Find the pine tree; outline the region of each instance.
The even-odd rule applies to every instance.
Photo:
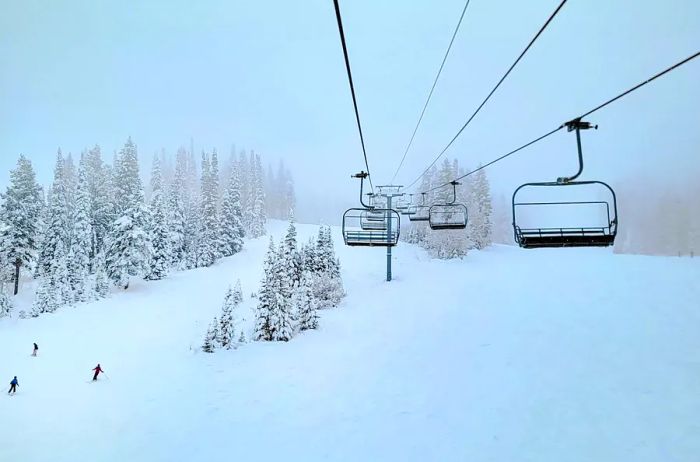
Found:
[[[243,244],[243,238],[245,233],[242,221],[241,200],[241,189],[240,170],[237,163],[231,167],[231,175],[224,196],[222,207],[222,218],[221,231],[223,245],[223,256],[230,256],[241,251]]]
[[[69,279],[75,303],[87,301],[91,297],[87,288],[90,266],[90,254],[93,233],[90,221],[90,201],[86,165],[83,157],[79,165],[77,186],[76,187],[72,221],[73,225],[68,263]]]
[[[38,274],[45,276],[49,274],[50,267],[55,264],[56,250],[59,243],[63,245],[65,250],[69,245],[71,223],[70,216],[68,188],[67,184],[65,162],[60,149],[59,149],[56,160],[56,165],[54,171],[54,177],[47,214],[47,222],[41,242],[41,246],[39,254],[39,265]]]
[[[68,270],[68,256],[62,242],[58,241],[54,257],[50,269],[46,275],[59,306],[69,305],[74,302],[74,296],[70,282]]]
[[[94,261],[96,255],[103,250],[103,243],[109,231],[110,225],[114,219],[111,200],[111,176],[110,169],[104,164],[101,154],[100,147],[96,145],[95,147],[87,152],[84,159],[85,176],[87,180],[87,187],[90,204],[89,218],[92,231],[90,253],[91,261]]]
[[[96,257],[94,262],[95,274],[94,285],[93,289],[95,298],[99,299],[107,297],[109,294],[110,288],[108,276],[107,276],[105,259],[103,253],[99,253]]]
[[[147,279],[154,280],[162,279],[167,276],[169,266],[172,260],[170,248],[171,242],[171,237],[166,219],[165,200],[163,193],[163,186],[159,158],[154,156],[151,178],[151,186],[152,192],[151,201],[149,207],[149,227],[148,232],[152,250],[147,277]]]
[[[188,202],[186,195],[187,191],[187,181],[186,177],[187,167],[187,152],[182,148],[177,152],[175,172],[174,177],[169,189],[168,196],[168,225],[170,238],[171,258],[171,265],[180,268],[186,267],[187,255],[187,242],[186,229],[187,225],[186,206]]]
[[[286,266],[286,270],[290,279],[290,285],[293,287],[299,284],[301,278],[303,265],[302,258],[299,251],[297,249],[297,233],[293,213],[290,212],[288,228],[283,244],[282,257]]]
[[[39,282],[30,313],[31,317],[37,317],[41,314],[55,312],[59,306],[59,302],[55,293],[55,288],[49,279],[41,277]]]
[[[116,286],[128,289],[130,276],[139,276],[148,272],[148,240],[145,232],[140,227],[136,226],[134,221],[131,217],[124,215],[113,224],[113,228],[107,241],[105,256],[106,269],[108,277]]]
[[[211,266],[220,256],[220,251],[221,247],[219,227],[220,223],[218,219],[216,189],[218,189],[213,179],[213,175],[209,158],[203,153],[202,159],[201,194],[201,225],[199,237],[198,256],[198,266]]]
[[[119,217],[112,225],[106,249],[105,259],[108,277],[118,286],[128,289],[130,276],[143,276],[148,270],[148,262],[150,255],[150,243],[144,228],[146,224],[146,217],[143,204],[143,191],[139,174],[137,153],[135,144],[129,139],[117,158],[115,169],[115,189],[116,195],[115,209]]]
[[[274,286],[275,282],[274,268],[276,257],[276,251],[273,239],[270,237],[268,250],[264,265],[264,276],[261,282],[261,286],[258,292],[258,304],[256,308],[255,315],[256,319],[254,336],[254,340],[273,341],[273,333],[272,317],[273,313],[276,308],[277,299]]]
[[[216,350],[217,325],[217,321],[215,317],[207,331],[202,347],[203,352],[212,353]]]
[[[219,323],[219,335],[222,348],[229,349],[233,347],[233,343],[235,340],[235,328],[234,311],[239,302],[237,300],[237,296],[230,285],[226,293],[222,307],[222,311]]]
[[[1,245],[0,252],[5,260],[13,267],[14,294],[17,294],[19,286],[20,270],[22,266],[29,266],[35,261],[39,224],[42,207],[42,196],[41,189],[36,182],[35,174],[30,161],[23,156],[20,156],[16,168],[10,172],[10,184],[7,188],[0,211],[0,221],[6,225],[1,229],[0,240]]]
[[[473,211],[470,215],[470,219],[472,223],[471,229],[473,234],[470,237],[475,248],[482,249],[492,244],[492,224],[491,220],[492,206],[489,183],[484,170],[481,170],[476,173],[473,184]]]
[[[298,326],[301,331],[318,328],[318,318],[314,296],[312,288],[312,276],[305,273],[295,291],[294,296],[294,305],[298,318]]]
[[[9,317],[11,313],[12,309],[12,303],[10,299],[4,290],[0,290],[0,319],[4,317]]]
[[[251,237],[256,238],[266,234],[265,224],[266,222],[266,217],[265,198],[262,167],[260,157],[256,155],[255,157],[254,168],[255,173],[254,178],[254,182],[252,188],[252,201],[253,199],[252,210]]]

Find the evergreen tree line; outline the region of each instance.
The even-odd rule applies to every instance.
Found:
[[[434,257],[445,259],[462,257],[467,255],[469,249],[482,249],[492,244],[492,204],[490,186],[484,169],[472,175],[463,179],[456,190],[456,203],[465,204],[468,210],[468,222],[465,230],[431,230],[427,222],[411,222],[407,219],[402,221],[402,239],[407,242],[421,245]],[[447,183],[467,172],[464,168],[460,167],[457,160],[445,159],[440,167],[434,166],[422,176],[420,191],[427,191],[439,185]],[[444,204],[452,200],[453,188],[449,186],[429,192],[425,197],[425,205]],[[413,198],[415,203],[420,204],[422,198],[418,195]]]
[[[99,145],[82,153],[76,167],[71,155],[65,156],[58,150],[52,185],[45,191],[37,182],[32,163],[25,157],[20,155],[15,169],[10,172],[10,182],[0,204],[0,302],[0,317],[9,313],[11,302],[4,290],[5,284],[12,283],[16,295],[21,277],[34,277],[38,282],[31,316],[55,311],[58,307],[105,297],[113,285],[127,290],[131,278],[162,279],[172,270],[209,266],[222,257],[233,255],[241,250],[244,236],[255,238],[265,234],[266,211],[263,173],[260,156],[243,152],[225,163],[226,176],[222,178],[216,151],[202,153],[199,165],[193,152],[179,149],[172,170],[163,169],[163,155],[153,158],[148,199],[140,175],[137,147],[129,138],[110,165],[104,160]]]
[[[316,240],[310,239],[307,244],[298,246],[296,229],[291,219],[287,233],[283,241],[277,247],[271,237],[264,267],[264,274],[258,294],[258,302],[255,312],[255,324],[253,339],[260,341],[288,341],[298,332],[316,328],[318,324],[317,309],[331,308],[337,306],[345,295],[340,272],[340,263],[335,255],[329,226],[320,227]]]

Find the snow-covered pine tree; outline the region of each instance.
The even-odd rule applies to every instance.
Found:
[[[3,289],[0,288],[0,318],[9,317],[11,313],[12,309],[12,304],[10,299]]]
[[[44,277],[41,277],[36,291],[30,313],[31,317],[37,317],[41,314],[55,312],[59,306],[59,302],[55,292],[55,288],[49,279]]]
[[[84,162],[85,176],[87,183],[88,196],[90,200],[90,210],[89,214],[92,233],[90,248],[90,258],[92,262],[95,257],[103,248],[104,241],[109,231],[110,225],[114,219],[112,211],[111,196],[109,189],[111,185],[110,173],[110,169],[104,165],[100,151],[100,147],[96,145],[85,154]]]
[[[294,294],[294,306],[298,319],[298,327],[300,331],[318,328],[318,318],[315,300],[312,287],[312,277],[309,273],[305,272],[301,279],[300,283],[296,288]]]
[[[171,236],[169,232],[166,214],[166,207],[159,158],[155,156],[153,162],[151,177],[151,200],[149,206],[149,227],[148,232],[152,250],[147,277],[147,279],[154,280],[162,279],[167,276],[172,259],[170,247],[171,243]]]
[[[46,275],[51,286],[57,302],[60,306],[69,305],[74,302],[74,296],[70,282],[68,270],[68,255],[60,239],[57,243],[54,257],[50,269]]]
[[[238,305],[243,302],[243,296],[240,279],[238,279],[234,287],[233,291],[233,295],[234,305]]]
[[[18,292],[21,266],[29,267],[34,262],[36,257],[39,222],[43,205],[41,187],[37,184],[35,174],[31,162],[20,154],[15,170],[10,171],[10,183],[5,193],[2,197],[3,201],[0,210],[0,220],[5,226],[0,229],[0,252],[5,260],[13,267],[14,295]]]
[[[233,289],[229,286],[223,301],[221,316],[219,320],[219,333],[221,348],[230,349],[234,346],[235,338],[235,332],[234,311],[238,303]]]
[[[218,328],[217,323],[218,322],[215,317],[211,324],[210,324],[206,333],[202,347],[202,351],[209,353],[213,353],[217,347],[216,343],[217,341],[216,339],[218,335],[217,332]]]
[[[116,196],[115,207],[118,217],[112,225],[105,256],[108,277],[119,287],[128,288],[130,276],[143,276],[148,270],[148,262],[150,254],[150,244],[144,228],[146,221],[144,210],[144,203],[143,190],[139,175],[138,160],[136,146],[129,137],[127,142],[117,158],[114,175]]]
[[[96,255],[103,250],[103,243],[109,231],[111,223],[114,220],[110,189],[112,184],[111,177],[111,169],[103,163],[99,145],[94,147],[87,152],[84,159],[86,173],[88,194],[90,202],[90,211],[89,215],[92,232],[90,252],[91,261],[93,261]]]
[[[476,249],[482,249],[492,244],[492,224],[491,220],[492,210],[492,206],[489,182],[486,176],[485,170],[481,169],[475,175],[472,187],[475,209],[471,215],[473,235],[471,237],[472,243]]]
[[[90,254],[93,238],[93,233],[90,221],[90,200],[85,157],[82,157],[79,166],[72,220],[73,225],[68,263],[68,269],[71,288],[75,302],[85,302],[91,297],[88,288],[88,278],[90,271]]]
[[[217,185],[214,181],[209,157],[204,153],[202,155],[201,189],[200,230],[198,248],[198,266],[211,266],[220,256],[220,252],[221,246],[219,229],[220,223],[218,218],[217,205],[218,200],[216,194],[218,189]]]
[[[262,236],[266,234],[266,217],[265,198],[263,173],[260,156],[256,154],[254,165],[255,176],[254,177],[255,181],[253,185],[253,211],[251,227],[251,235],[253,238]]]
[[[107,241],[105,256],[106,269],[108,277],[115,286],[128,290],[130,277],[144,275],[148,270],[148,239],[143,229],[135,225],[134,220],[129,216],[125,215],[114,222],[113,228]]]
[[[241,201],[241,188],[240,169],[238,163],[234,162],[230,170],[230,176],[223,198],[221,215],[221,238],[224,245],[224,256],[230,256],[241,251],[243,244],[243,238],[245,233],[242,221]]]
[[[342,282],[339,263],[335,255],[332,240],[330,227],[324,226],[320,227],[311,265],[307,268],[313,275],[313,279],[311,282],[316,302],[318,308],[329,308],[337,306],[345,295]]]
[[[57,155],[54,173],[54,178],[51,190],[50,201],[48,205],[48,210],[46,215],[47,221],[41,241],[38,264],[39,263],[38,274],[44,276],[50,275],[49,270],[55,264],[56,252],[59,243],[61,243],[65,249],[69,247],[71,226],[71,221],[67,181],[66,176],[65,161],[59,148]]]
[[[187,259],[187,240],[186,233],[187,221],[186,212],[188,201],[187,196],[187,153],[184,148],[180,148],[177,153],[174,176],[168,191],[168,205],[167,212],[169,233],[170,237],[171,259],[171,265],[178,268],[185,268]]]
[[[273,340],[273,330],[272,319],[273,313],[276,309],[277,300],[275,282],[275,263],[277,254],[274,242],[272,237],[270,237],[269,245],[264,265],[264,274],[258,294],[258,303],[256,307],[255,314],[256,320],[254,334],[254,339],[258,341],[269,341]]]
[[[286,235],[283,242],[282,251],[283,252],[282,257],[287,268],[286,270],[290,279],[290,285],[292,288],[300,283],[302,270],[303,266],[299,251],[297,249],[297,232],[294,220],[293,212],[290,212],[289,217],[289,222]]]
[[[293,268],[290,263],[290,258],[286,253],[286,249],[285,242],[281,242],[273,262],[273,282],[275,302],[272,309],[270,319],[270,323],[272,334],[272,340],[277,341],[288,341],[293,337],[295,329],[294,315],[292,303],[293,285],[290,272]]]
[[[93,266],[95,273],[93,289],[95,298],[99,299],[107,297],[109,295],[110,285],[106,270],[106,265],[104,255],[102,252],[96,255]]]

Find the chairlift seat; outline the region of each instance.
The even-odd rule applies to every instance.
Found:
[[[524,248],[589,247],[603,247],[612,246],[614,243],[615,236],[609,233],[606,228],[567,228],[519,229],[516,229],[516,239],[518,244]]]
[[[400,231],[400,216],[397,211],[390,209],[374,209],[354,208],[346,211],[343,216],[342,229],[345,244],[349,246],[371,246],[390,247],[398,244]],[[381,216],[380,222],[375,219]],[[369,217],[376,218],[373,220]]]
[[[468,214],[466,206],[462,204],[439,204],[430,207],[428,217],[429,225],[432,230],[447,230],[451,229],[458,230],[466,228],[468,220]]]
[[[522,185],[514,191],[512,204],[514,235],[516,243],[523,248],[561,247],[604,247],[613,246],[617,232],[617,205],[615,191],[607,184],[600,181],[572,181],[570,182],[550,182],[528,183]],[[607,225],[595,227],[541,228],[521,228],[518,224],[519,220],[516,212],[524,207],[559,206],[568,206],[577,207],[597,204],[605,207]],[[612,202],[604,201],[577,201],[527,202],[517,202],[517,195],[524,188],[532,187],[543,188],[550,188],[573,187],[582,185],[599,185],[609,192]]]

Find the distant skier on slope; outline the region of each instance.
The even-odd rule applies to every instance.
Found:
[[[104,372],[101,368],[99,362],[96,367],[92,370],[95,371],[95,372],[92,380],[95,381],[97,380],[99,373],[104,373]]]
[[[38,347],[37,343],[33,343],[33,351],[32,356],[37,356],[38,348]]]
[[[10,383],[10,389],[8,390],[8,394],[13,394],[16,392],[16,388],[18,385],[17,375],[16,377],[15,375],[13,379]]]

